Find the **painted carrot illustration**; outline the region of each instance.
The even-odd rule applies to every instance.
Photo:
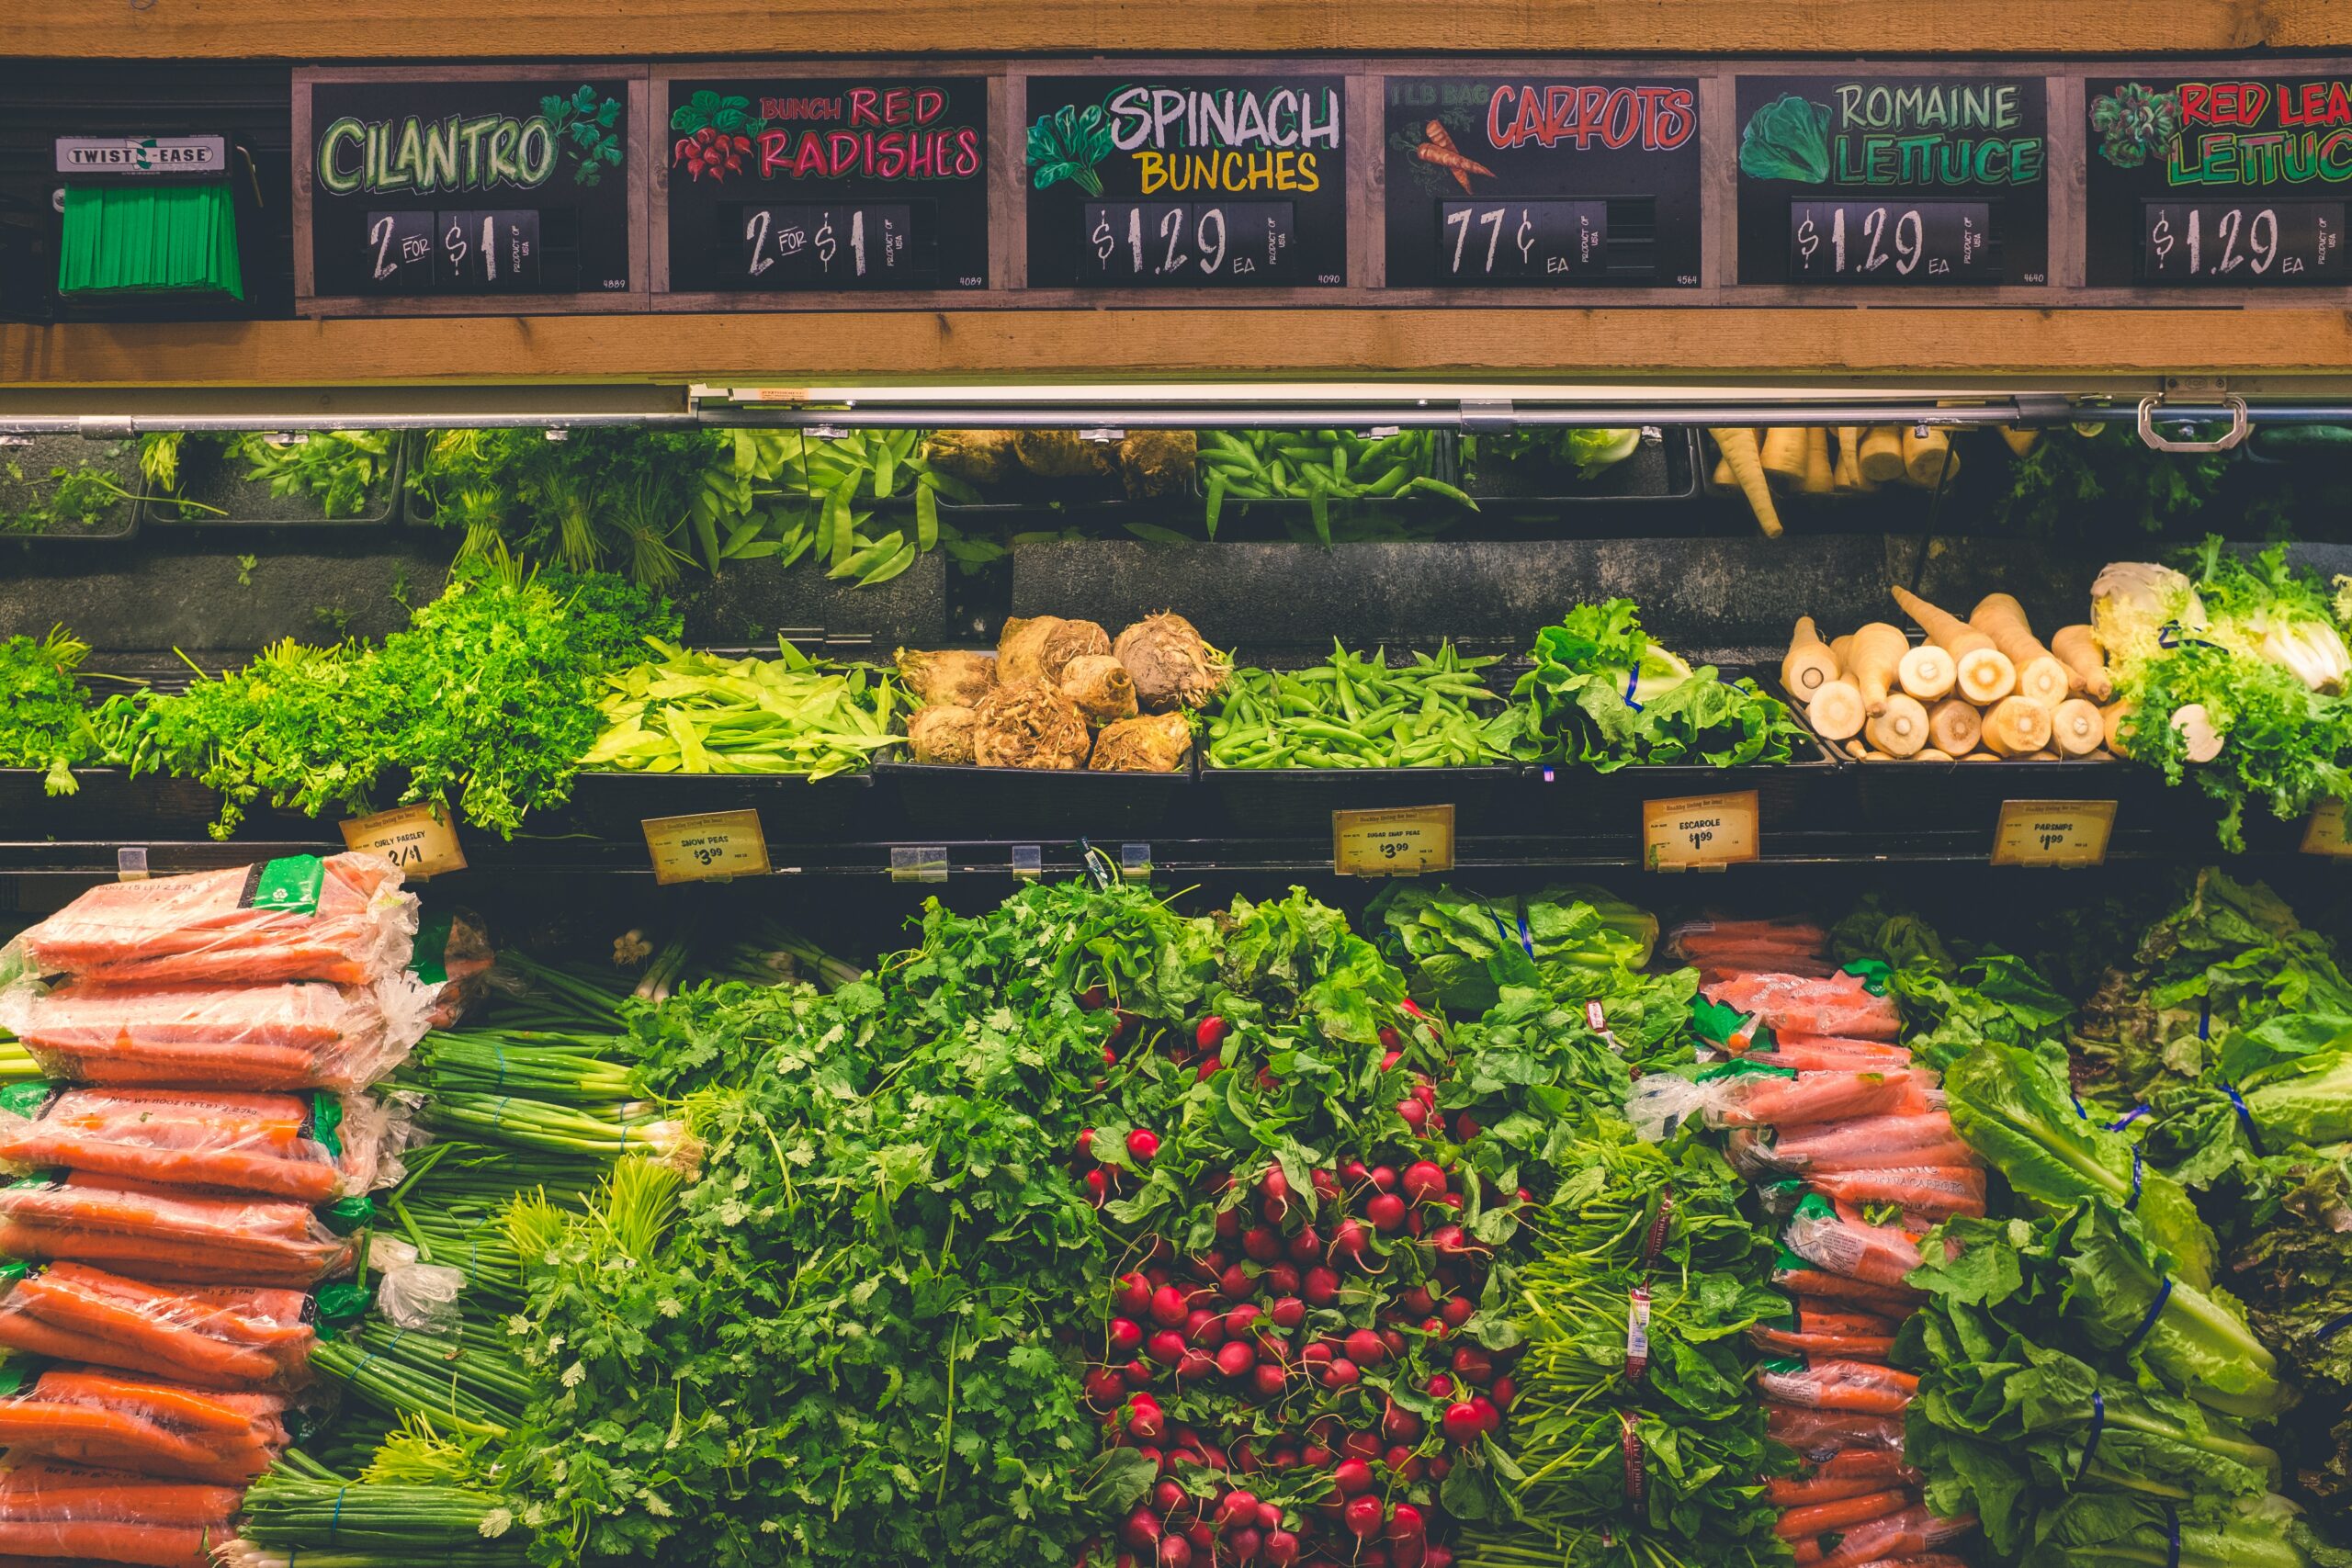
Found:
[[[1424,125],[1424,139],[1416,149],[1417,156],[1451,173],[1466,194],[1474,192],[1469,176],[1474,174],[1495,178],[1491,170],[1463,154],[1442,122],[1432,118]]]

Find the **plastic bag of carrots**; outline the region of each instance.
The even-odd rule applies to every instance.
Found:
[[[160,1282],[303,1287],[350,1270],[356,1260],[356,1242],[328,1230],[310,1206],[282,1200],[193,1194],[115,1177],[71,1173],[31,1178],[0,1188],[0,1254],[28,1260],[85,1262]]]
[[[291,1439],[286,1420],[292,1403],[286,1393],[218,1392],[85,1368],[57,1368],[43,1372],[29,1387],[0,1399],[0,1441],[17,1460],[37,1458],[228,1485],[246,1483],[262,1472]]]
[[[1649,1074],[1637,1082],[1627,1102],[1627,1115],[1645,1138],[1655,1140],[1695,1119],[1713,1128],[1792,1127],[1863,1118],[1925,1113],[1935,1107],[1937,1091],[1932,1074],[1909,1070],[1802,1072],[1759,1062],[1739,1060],[1702,1069],[1694,1078],[1668,1073]]]
[[[381,856],[348,852],[329,857],[296,856],[242,867],[152,880],[100,885],[19,936],[15,944],[28,972],[118,983],[187,983],[241,984],[311,979],[363,986],[397,973],[406,964],[418,923],[417,899],[402,890],[402,873]]]
[[[263,1090],[327,1089],[356,1093],[397,1067],[425,1032],[434,989],[402,972],[364,987],[298,983],[242,986],[112,986],[75,980],[49,988],[23,985],[0,994],[0,1026],[15,1034],[49,1077],[82,1084]]]
[[[300,1291],[238,1286],[155,1286],[82,1264],[62,1262],[45,1266],[11,1263],[0,1269],[0,1348],[59,1359],[80,1361],[206,1387],[237,1392],[291,1391],[310,1382],[309,1357],[316,1340],[313,1301]]]
[[[243,1496],[236,1486],[161,1479],[131,1472],[38,1460],[0,1471],[0,1562],[35,1557],[137,1564],[143,1568],[200,1568],[208,1560],[208,1549],[231,1536],[230,1522]]]
[[[58,1168],[179,1186],[251,1192],[311,1204],[327,1203],[399,1179],[397,1154],[387,1157],[395,1118],[382,1104],[367,1096],[348,1099],[318,1090],[304,1095],[138,1089],[55,1089],[42,1082],[0,1088],[0,1167],[17,1173]]]
[[[423,984],[435,988],[427,1023],[431,1029],[453,1029],[467,1012],[485,999],[496,953],[479,918],[465,911],[427,912],[422,918],[408,970]]]
[[[1851,1171],[1963,1167],[1978,1164],[1977,1157],[1959,1136],[1946,1111],[1933,1110],[1918,1114],[1864,1117],[1849,1121],[1782,1129],[1767,1127],[1735,1131],[1727,1141],[1727,1154],[1736,1169],[1755,1179],[1774,1172],[1812,1176]]]

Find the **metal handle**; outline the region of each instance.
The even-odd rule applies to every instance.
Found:
[[[2248,435],[2250,425],[2248,408],[2244,398],[2232,393],[2222,400],[2231,415],[2231,426],[2224,434],[2214,440],[2176,440],[2158,434],[2154,416],[2162,400],[2155,395],[2143,398],[2137,407],[2137,430],[2141,440],[2149,448],[2170,453],[2208,453],[2227,451],[2239,446]]]

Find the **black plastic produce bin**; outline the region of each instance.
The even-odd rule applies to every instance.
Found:
[[[70,435],[42,435],[0,446],[0,541],[13,540],[43,545],[121,544],[133,539],[138,532],[144,481],[139,465],[139,445],[135,440],[98,441]],[[90,525],[37,528],[19,523],[36,506],[50,503],[58,482],[51,477],[60,468],[71,471],[87,468],[102,473],[123,492],[102,507]]]
[[[1202,766],[1201,790],[1215,812],[1215,828],[1232,836],[1277,838],[1328,834],[1333,810],[1389,809],[1447,805],[1453,807],[1457,837],[1510,829],[1500,822],[1519,773],[1513,765],[1353,769],[1229,769]]]
[[[571,798],[561,813],[526,818],[525,830],[537,835],[559,831],[557,820],[609,840],[636,840],[644,819],[748,809],[759,812],[763,837],[772,844],[803,844],[878,837],[873,774],[864,772],[838,774],[818,781],[797,774],[696,774],[599,771],[581,773],[575,780]]]
[[[1585,504],[1690,501],[1699,495],[1701,481],[1696,430],[1689,426],[1657,427],[1655,439],[1646,432],[1633,455],[1588,479],[1578,478],[1573,467],[1543,458],[1482,458],[1464,464],[1462,485],[1487,512],[1552,513]]]
[[[243,463],[223,452],[209,452],[193,462],[183,449],[180,490],[174,495],[149,493],[141,501],[141,519],[144,525],[165,530],[193,527],[242,529],[306,527],[345,529],[399,525],[404,510],[405,478],[413,440],[404,435],[393,438],[389,463],[372,487],[359,513],[345,516],[326,517],[317,498],[301,494],[274,495],[268,480],[246,478]]]
[[[220,812],[220,796],[216,790],[192,780],[148,773],[133,779],[126,768],[74,768],[75,793],[59,795],[46,795],[43,770],[0,767],[0,839],[18,840],[47,839],[126,840],[203,838]]]
[[[876,761],[873,777],[895,797],[906,831],[945,839],[1067,842],[1084,837],[1102,841],[1156,834],[1186,817],[1201,793],[1194,773],[1196,753],[1188,753],[1185,764],[1173,773],[1065,771],[917,763],[889,755]]]

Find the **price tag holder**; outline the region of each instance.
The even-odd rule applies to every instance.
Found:
[[[1010,859],[1012,873],[1015,877],[1026,881],[1035,881],[1042,874],[1042,846],[1035,844],[1016,844],[1011,847]]]
[[[118,880],[125,882],[148,880],[151,876],[147,846],[119,846],[117,852]]]
[[[2116,816],[2117,803],[2111,800],[2008,800],[2000,805],[1991,864],[2070,868],[2092,867],[2104,863]]]
[[[2322,802],[2312,812],[2299,847],[2301,853],[2334,858],[2352,858],[2352,827],[2348,827],[2344,802],[2329,798]]]
[[[773,870],[757,811],[749,809],[643,819],[641,826],[651,856],[657,883],[665,886],[678,883],[768,874]]]
[[[948,880],[949,865],[946,848],[943,845],[899,845],[890,848],[890,879],[895,883],[944,883]]]
[[[1729,794],[1645,801],[1643,807],[1643,864],[1652,871],[1714,870],[1759,859],[1759,794],[1752,790]]]
[[[447,872],[463,871],[468,865],[457,837],[454,821],[446,810],[423,802],[368,816],[346,818],[339,826],[350,852],[381,854],[410,877],[420,880]]]
[[[1411,808],[1337,810],[1332,813],[1334,869],[1339,874],[1379,877],[1450,871],[1454,865],[1455,807],[1449,804]]]
[[[1120,858],[1122,877],[1130,882],[1144,882],[1148,880],[1152,867],[1151,846],[1147,842],[1122,842]]]

